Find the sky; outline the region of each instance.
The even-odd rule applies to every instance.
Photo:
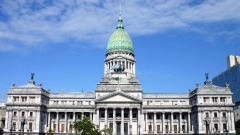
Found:
[[[116,27],[121,4],[121,13],[125,30],[131,37],[133,43],[136,62],[136,74],[142,86],[144,93],[188,93],[190,89],[195,88],[197,83],[203,84],[205,80],[205,73],[209,73],[209,77],[212,78],[227,69],[227,56],[231,54],[240,56],[240,4],[239,0],[121,0],[21,0],[0,0],[0,102],[6,102],[8,90],[13,82],[17,86],[25,85],[30,79],[31,73],[35,73],[35,78],[36,84],[42,84],[45,89],[49,89],[53,92],[59,92],[94,91],[104,72],[104,62],[108,40]]]

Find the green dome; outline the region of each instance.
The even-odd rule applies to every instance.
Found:
[[[127,32],[124,31],[124,27],[122,25],[122,21],[121,16],[119,16],[118,23],[118,25],[115,31],[111,36],[108,42],[107,51],[108,52],[120,51],[124,51],[133,52],[133,47],[131,39],[127,33]]]

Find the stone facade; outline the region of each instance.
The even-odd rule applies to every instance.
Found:
[[[136,66],[135,56],[132,49],[132,45],[130,40],[127,36],[125,32],[119,32],[119,35],[115,33],[114,38],[108,46],[111,50],[107,51],[104,63],[104,74],[97,86],[95,92],[62,92],[54,93],[43,88],[42,85],[35,85],[33,75],[27,85],[21,86],[12,85],[9,90],[7,102],[5,130],[6,133],[15,132],[23,132],[20,124],[24,125],[24,132],[39,133],[45,133],[50,130],[56,133],[67,134],[74,133],[73,122],[83,116],[89,117],[99,130],[108,127],[113,128],[113,134],[123,135],[164,134],[213,134],[217,132],[223,133],[227,130],[229,134],[235,134],[233,109],[234,105],[232,101],[232,94],[228,86],[224,87],[215,86],[210,83],[207,78],[204,86],[197,85],[197,88],[191,90],[187,93],[144,93],[138,80],[136,75],[135,64]],[[117,29],[123,30],[122,21],[120,17]],[[125,38],[128,44],[124,44]],[[114,40],[118,40],[117,46]]]

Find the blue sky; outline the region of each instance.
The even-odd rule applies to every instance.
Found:
[[[113,0],[88,0],[84,1],[66,0],[0,0],[0,78],[0,102],[5,102],[10,85],[14,82],[17,86],[26,84],[30,78],[30,73],[35,72],[35,80],[37,84],[43,84],[44,89],[50,89],[55,92],[62,91],[93,91],[103,75],[103,63],[105,56],[107,43],[109,38],[116,28],[119,11],[119,1]],[[132,0],[130,1],[122,0],[122,15],[124,27],[132,39],[137,62],[136,68],[138,77],[145,93],[155,92],[172,93],[187,93],[190,88],[195,88],[196,83],[203,83],[205,79],[204,73],[208,72],[211,78],[227,69],[226,58],[229,54],[240,55],[240,4],[239,0],[195,0],[183,0],[179,1],[173,0]]]

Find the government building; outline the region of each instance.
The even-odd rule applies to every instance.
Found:
[[[6,116],[4,132],[7,134],[11,133],[14,134],[21,132],[35,134],[47,133],[51,129],[54,133],[65,134],[75,133],[73,126],[73,122],[84,116],[89,117],[93,122],[97,129],[109,128],[113,128],[113,135],[137,135],[178,134],[180,135],[187,134],[191,135],[196,134],[235,134],[235,130],[232,95],[228,83],[223,87],[212,85],[208,78],[208,74],[206,74],[206,80],[203,85],[197,84],[196,88],[190,90],[183,94],[177,93],[144,93],[136,75],[136,63],[135,56],[131,39],[124,29],[120,15],[118,21],[117,28],[111,36],[108,42],[104,65],[104,74],[97,85],[94,92],[51,92],[43,88],[41,84],[36,84],[34,80],[34,73],[26,85],[18,86],[14,84],[9,89],[6,107]]]

